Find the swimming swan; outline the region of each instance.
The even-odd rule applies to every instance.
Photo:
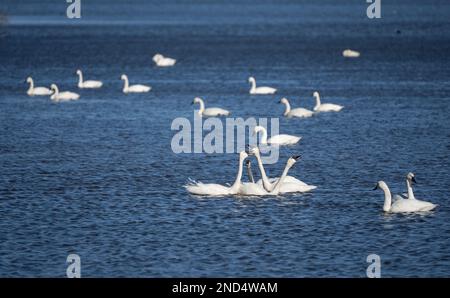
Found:
[[[153,61],[155,62],[156,66],[161,67],[167,67],[175,65],[176,61],[177,60],[170,58],[162,56],[164,55],[159,54],[155,54],[153,57]]]
[[[298,179],[294,177],[290,176],[286,176],[286,177],[280,189],[280,193],[302,192],[301,193],[310,191],[316,189],[317,187],[313,185],[309,185]],[[274,187],[276,182],[279,181],[279,178],[268,178],[264,169],[260,154],[259,148],[255,146],[255,147],[249,149],[249,154],[253,155],[256,157],[261,175],[262,179],[260,179],[256,184],[262,185],[266,190],[271,191]]]
[[[416,199],[414,195],[412,186],[413,184],[417,184],[414,173],[410,172],[411,173],[408,173],[406,178],[407,192],[407,196],[408,200],[413,200],[415,206],[416,206],[422,210],[420,211],[429,211],[438,206],[434,204],[429,202],[428,202]]]
[[[290,103],[289,102],[287,98],[282,98],[279,103],[283,103],[286,107],[285,111],[283,115],[286,117],[290,118],[291,117],[297,117],[304,118],[313,116],[314,113],[311,111],[304,108],[299,108],[291,109]]]
[[[26,81],[26,82],[30,84],[30,86],[28,90],[27,89],[27,94],[30,96],[38,96],[51,95],[52,93],[52,92],[49,88],[43,87],[34,87],[34,83],[32,78],[30,77],[28,77]]]
[[[283,134],[272,136],[271,138],[267,139],[267,130],[262,126],[255,126],[253,133],[257,135],[260,131],[262,133],[261,142],[261,144],[280,145],[290,145],[298,143],[300,141],[301,137],[293,136],[294,135]]]
[[[236,194],[239,192],[241,185],[241,181],[243,168],[243,164],[244,160],[249,156],[245,151],[241,151],[239,155],[239,163],[238,172],[235,181],[232,186],[224,186],[219,184],[209,183],[205,184],[201,182],[193,181],[184,186],[189,193],[196,195],[219,196],[229,195]]]
[[[428,211],[434,209],[435,205],[432,207],[428,205],[425,205],[415,202],[419,200],[411,199],[407,198],[407,199],[400,197],[402,196],[395,195],[396,200],[392,203],[392,196],[390,191],[387,185],[384,181],[379,181],[376,185],[374,189],[375,190],[379,188],[384,191],[385,198],[383,208],[383,212],[397,213],[420,212],[424,211]]]
[[[277,89],[269,87],[256,87],[256,82],[254,77],[249,77],[248,81],[252,85],[250,90],[250,94],[272,94],[276,93]]]
[[[121,80],[125,81],[124,82],[123,93],[142,93],[149,92],[151,89],[151,87],[149,86],[137,84],[133,85],[130,86],[129,83],[127,75],[123,74],[122,73]]]
[[[349,49],[347,49],[343,51],[342,54],[345,57],[351,58],[355,58],[360,56],[360,53],[356,51]]]
[[[281,189],[285,184],[284,180],[288,177],[287,174],[290,168],[296,163],[300,156],[291,156],[288,160],[281,176],[279,180],[274,183],[273,189],[269,191],[262,186],[254,183],[242,183],[239,192],[240,195],[255,196],[277,195],[282,193]]]
[[[76,93],[67,91],[61,92],[59,92],[59,90],[56,84],[52,84],[51,87],[51,91],[52,89],[53,93],[50,98],[51,98],[52,101],[56,102],[60,102],[74,100],[78,100],[80,96]]]
[[[224,109],[215,107],[213,108],[209,108],[205,109],[204,101],[201,98],[197,97],[193,100],[192,104],[198,103],[199,105],[200,103],[200,108],[198,112],[199,115],[202,116],[210,117],[219,116],[227,116],[231,113],[229,111]]]
[[[77,70],[76,73],[79,77],[78,87],[82,89],[84,88],[89,89],[99,88],[102,87],[103,83],[100,81],[91,80],[83,81],[83,75],[81,71],[82,70]]]
[[[317,112],[336,112],[340,111],[343,107],[343,106],[335,104],[332,104],[328,103],[322,104],[320,100],[320,96],[318,92],[317,91],[313,93],[313,95],[316,100],[316,104],[314,108],[314,111]]]

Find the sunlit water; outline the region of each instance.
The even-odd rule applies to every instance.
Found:
[[[450,161],[450,82],[450,6],[446,1],[382,3],[382,20],[368,20],[365,1],[350,1],[346,4],[264,1],[254,5],[249,1],[197,2],[179,1],[166,4],[137,1],[121,5],[107,1],[83,1],[81,21],[65,19],[65,1],[20,1],[7,0],[0,3],[0,10],[9,14],[9,26],[0,28],[0,276],[65,276],[67,254],[76,252],[81,258],[83,276],[159,276],[364,277],[367,255],[375,253],[381,256],[383,276],[450,276]],[[237,167],[237,154],[173,154],[170,145],[174,132],[169,128],[175,117],[192,117],[191,99],[201,95],[209,106],[218,106],[231,110],[234,117],[280,117],[284,109],[278,102],[283,95],[291,100],[291,105],[312,108],[314,90],[320,90],[323,101],[345,105],[344,111],[301,120],[280,118],[280,132],[303,136],[299,144],[281,150],[279,163],[267,167],[270,176],[278,176],[288,155],[300,153],[303,158],[290,174],[319,187],[310,194],[248,199],[235,197],[201,198],[189,195],[183,187],[189,177],[206,182],[233,183]],[[406,190],[404,177],[410,170],[417,174],[416,196],[440,204],[434,213],[410,215],[386,215],[382,213],[383,193],[371,190],[378,180],[385,180],[395,194]],[[48,97],[27,97],[24,79],[31,74],[38,86],[56,83],[63,89],[81,93],[80,101],[53,105]],[[148,94],[123,95],[120,74],[128,73],[131,83],[150,84],[154,89]],[[276,96],[249,96],[247,78],[253,74],[259,83],[280,89]],[[81,67],[87,79],[103,79],[104,88],[97,90],[77,90],[75,70]],[[180,59],[174,68],[155,69],[151,57],[156,51]],[[340,53],[348,47],[362,52],[359,59],[344,59]]]

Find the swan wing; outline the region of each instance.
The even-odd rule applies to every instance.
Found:
[[[309,110],[302,108],[294,108],[296,109],[292,109],[288,114],[288,116],[295,117],[311,117],[313,114],[313,112]]]
[[[226,116],[230,114],[231,113],[227,110],[220,108],[208,108],[204,110],[202,114],[206,116]]]
[[[51,95],[53,92],[49,89],[45,87],[35,87],[33,90],[32,94],[35,95]]]
[[[340,111],[343,107],[343,106],[335,104],[327,103],[323,104],[321,104],[317,110],[318,111],[322,112],[337,111],[335,112]]]
[[[276,135],[270,138],[268,141],[269,144],[294,144],[300,141],[301,137],[294,136],[285,134],[280,134],[282,135]]]

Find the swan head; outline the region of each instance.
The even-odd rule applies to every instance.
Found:
[[[378,181],[374,188],[372,189],[375,190],[379,188],[384,189],[388,188],[387,187],[387,184],[383,181]]]
[[[319,94],[316,90],[313,94],[314,97],[319,97]]]
[[[28,83],[32,83],[32,78],[31,77],[27,77],[26,82]]]
[[[258,147],[256,146],[254,146],[246,145],[246,152],[250,155],[259,155],[260,151]]]
[[[289,104],[289,102],[287,98],[282,98],[279,103],[288,104]]]
[[[261,126],[260,126],[255,126],[253,131],[253,135],[257,134],[259,132],[267,130],[263,127]]]
[[[411,172],[410,171],[407,175],[407,180],[411,181],[410,182],[418,184],[417,183],[417,182],[415,178],[415,174]]]
[[[81,70],[78,69],[76,72],[77,75],[81,75]]]
[[[201,103],[204,101],[199,97],[195,97],[192,103],[192,104]]]
[[[287,163],[289,167],[292,167],[301,157],[300,155],[297,155],[293,156],[289,158]]]
[[[248,80],[249,83],[255,82],[255,78],[253,77],[249,77]]]
[[[153,59],[154,62],[157,62],[161,60],[162,58],[163,60],[163,55],[162,55],[158,53],[154,55],[152,59]]]
[[[58,88],[56,84],[51,84],[50,89],[51,87],[51,90],[55,91],[55,90],[59,89]]]
[[[247,168],[251,168],[251,162],[248,158],[246,161],[246,166]]]
[[[121,75],[121,80],[127,80],[127,76],[124,74]]]

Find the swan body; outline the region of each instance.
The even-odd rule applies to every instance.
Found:
[[[272,136],[271,138],[267,139],[267,132],[265,128],[261,126],[256,126],[254,129],[254,133],[256,134],[260,132],[262,133],[261,142],[262,144],[281,145],[290,145],[298,143],[300,141],[301,137],[293,136],[294,135],[283,134]]]
[[[205,184],[200,182],[192,181],[188,184],[185,187],[189,193],[196,195],[213,196],[220,196],[237,194],[242,186],[241,181],[243,168],[243,164],[244,160],[249,156],[245,151],[241,151],[239,155],[239,166],[237,175],[234,184],[231,186],[226,186],[219,184],[209,183]]]
[[[313,95],[316,100],[316,104],[314,108],[314,111],[317,112],[339,112],[341,109],[342,111],[343,106],[335,104],[325,103],[326,104],[321,103],[320,96],[318,92],[317,91],[313,93]]]
[[[286,176],[283,182],[280,187],[280,193],[285,193],[298,192],[302,193],[304,192],[308,192],[317,188],[317,187],[313,185],[309,185],[298,179],[294,177],[290,176]],[[262,178],[256,183],[263,186],[267,190],[271,191],[279,180],[279,178],[273,178],[269,179],[267,176],[261,160],[259,148],[258,147],[254,147],[249,150],[250,154],[255,155]]]
[[[429,211],[435,208],[436,205],[429,203],[410,198],[406,198],[406,199],[402,197],[397,195],[395,196],[396,200],[392,201],[392,196],[388,186],[384,181],[379,181],[375,187],[374,190],[378,188],[382,189],[384,193],[385,197],[383,208],[383,212],[397,213],[401,213],[420,212]],[[422,204],[427,203],[429,204]]]
[[[83,81],[83,75],[81,71],[82,70],[77,70],[76,73],[79,77],[78,87],[82,89],[84,88],[86,89],[90,89],[101,88],[103,84],[101,81],[91,80]]]
[[[159,54],[155,54],[153,57],[153,61],[155,62],[156,66],[161,67],[167,67],[175,65],[176,61],[177,60],[170,58],[162,56],[164,55]]]
[[[343,51],[342,54],[345,57],[351,58],[355,58],[360,56],[360,53],[356,51],[349,49],[347,49]]]
[[[128,77],[124,74],[121,76],[121,80],[125,81],[124,82],[123,93],[145,93],[150,91],[151,89],[151,87],[146,85],[137,84],[133,85],[129,85]]]
[[[51,87],[51,91],[52,89],[53,93],[50,98],[51,98],[52,101],[59,102],[75,100],[78,100],[80,96],[76,93],[67,91],[61,92],[59,92],[59,90],[56,84],[52,84]]]
[[[198,113],[201,116],[211,117],[220,116],[227,116],[231,113],[229,111],[221,108],[214,107],[205,109],[205,105],[203,100],[201,98],[197,97],[193,100],[192,104],[198,103],[200,106]]]
[[[293,117],[305,118],[313,116],[313,111],[308,110],[304,108],[299,108],[291,109],[290,103],[289,103],[288,99],[284,98],[283,97],[280,101],[281,104],[282,102],[285,106],[285,111],[283,115],[288,118]]]
[[[249,83],[251,83],[250,95],[251,94],[258,94],[262,95],[267,94],[272,94],[276,93],[277,89],[269,87],[256,87],[256,81],[254,77],[249,77]]]
[[[49,88],[45,87],[34,87],[34,83],[32,78],[30,77],[28,77],[26,81],[30,84],[30,86],[26,93],[30,96],[40,96],[51,95],[52,93],[52,92]]]

